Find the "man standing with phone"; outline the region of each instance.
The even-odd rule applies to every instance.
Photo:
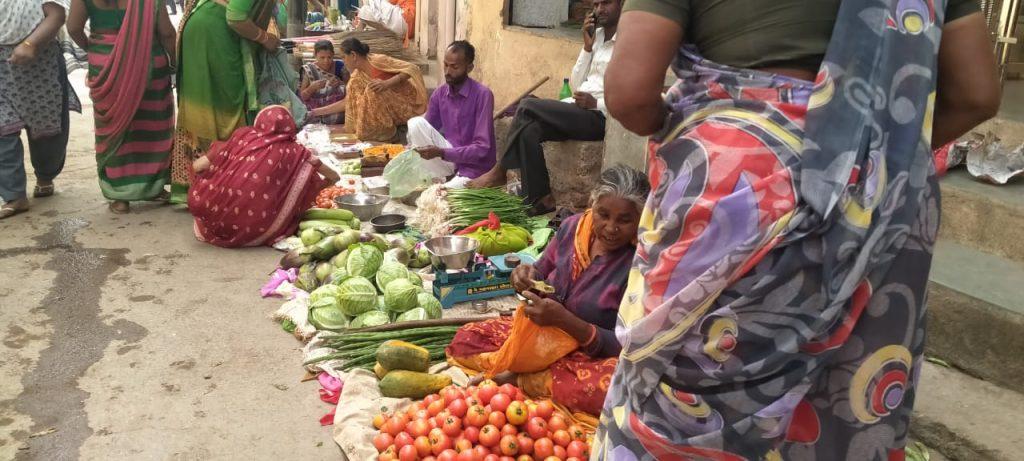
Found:
[[[584,45],[571,74],[570,80],[573,96],[560,101],[531,98],[520,101],[510,132],[508,147],[494,168],[470,183],[470,187],[493,187],[506,184],[506,170],[519,168],[522,181],[524,201],[531,206],[530,214],[537,215],[553,211],[554,204],[541,144],[547,141],[561,141],[570,140],[595,141],[604,139],[606,114],[604,99],[604,75],[612,55],[623,0],[592,0],[594,10],[585,19],[582,29]]]

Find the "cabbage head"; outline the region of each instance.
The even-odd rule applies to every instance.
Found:
[[[319,300],[310,302],[309,313],[309,319],[311,324],[319,330],[339,330],[348,327],[348,321],[342,310],[338,307],[337,300],[331,297],[321,297]]]
[[[421,292],[417,296],[418,306],[426,311],[429,319],[441,319],[443,306],[438,299],[430,293]]]
[[[368,279],[356,276],[349,279],[337,286],[339,292],[337,298],[342,312],[350,317],[354,317],[364,313],[375,309],[377,302],[377,293],[376,289]]]
[[[375,275],[377,286],[382,290],[392,281],[402,278],[408,278],[408,269],[402,264],[392,261],[385,261]]]
[[[377,310],[382,311],[386,311],[386,309],[385,300],[383,295],[379,295],[377,298]]]
[[[408,271],[408,279],[411,283],[419,288],[423,288],[423,281],[419,274],[414,271]]]
[[[344,267],[339,268],[335,268],[331,273],[323,282],[328,283],[334,285],[339,285],[350,278],[352,277]]]
[[[390,322],[388,314],[377,310],[373,310],[362,314],[358,316],[349,323],[349,328],[360,328],[384,325]]]
[[[417,307],[403,313],[397,317],[396,322],[420,321],[425,320],[429,318],[427,311],[423,308]]]
[[[384,290],[385,303],[386,307],[389,311],[401,313],[416,307],[418,302],[417,296],[420,291],[407,279],[403,278],[394,280],[387,285]]]
[[[310,294],[310,304],[319,304],[323,300],[328,299],[337,306],[339,301],[340,291],[338,286],[334,285],[325,285],[313,290]]]
[[[381,250],[370,244],[359,244],[351,246],[346,262],[346,267],[350,275],[363,277],[369,279],[373,278],[383,262],[383,254]]]

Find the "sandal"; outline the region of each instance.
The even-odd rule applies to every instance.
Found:
[[[28,211],[28,207],[17,208],[9,203],[5,203],[0,209],[0,220],[8,218],[26,211]]]
[[[128,202],[120,201],[112,201],[108,206],[109,211],[115,214],[126,214],[130,212],[130,206]]]
[[[159,194],[152,198],[147,201],[154,202],[161,202],[165,203],[169,202],[171,197],[171,193],[166,190],[162,190]]]
[[[48,185],[36,185],[33,192],[33,197],[38,198],[49,197],[54,195],[55,191],[55,187],[52,183]]]

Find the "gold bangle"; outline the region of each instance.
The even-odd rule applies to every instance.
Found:
[[[22,44],[27,46],[31,48],[33,48],[36,46],[28,40],[27,39],[22,41]]]

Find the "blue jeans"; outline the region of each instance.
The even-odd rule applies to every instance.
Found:
[[[58,176],[64,166],[69,135],[69,111],[67,94],[70,90],[67,83],[63,85],[64,96],[62,120],[60,133],[52,136],[33,139],[29,136],[29,153],[37,181],[51,181]],[[26,173],[24,165],[24,147],[19,132],[0,137],[0,197],[6,202],[12,202],[26,197]]]

